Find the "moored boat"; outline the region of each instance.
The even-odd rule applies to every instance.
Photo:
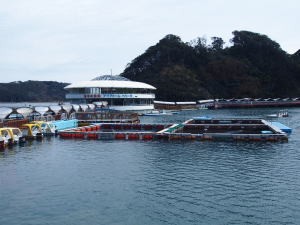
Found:
[[[270,114],[266,116],[269,118],[275,118],[288,117],[289,115],[287,110],[280,110],[279,112],[275,114]]]
[[[25,141],[25,137],[23,137],[23,135],[20,129],[18,128],[12,127],[8,127],[5,129],[7,129],[10,134],[10,135],[12,139],[12,141],[14,144],[19,143],[24,143]]]
[[[23,135],[20,129],[11,127],[7,127],[3,128],[0,128],[0,147],[6,147],[7,145],[11,145],[24,142],[25,140],[23,137]]]
[[[161,110],[152,110],[151,112],[142,114],[144,116],[162,116],[169,115],[173,115],[173,114],[172,112],[168,112],[164,110],[160,111]]]
[[[27,139],[41,139],[43,136],[42,130],[39,124],[25,124],[23,125],[22,125],[21,129],[23,136]]]
[[[57,134],[55,133],[57,132],[55,127],[52,122],[40,121],[35,121],[31,123],[36,124],[41,128],[41,133],[44,135],[49,136]]]
[[[9,129],[4,128],[0,128],[0,145],[2,148],[5,147],[11,143],[12,143],[12,140],[13,138],[8,130]]]

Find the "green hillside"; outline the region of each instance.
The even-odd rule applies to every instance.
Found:
[[[277,97],[300,97],[300,50],[293,54],[289,54],[281,49],[280,45],[265,35],[246,31],[234,31],[230,43],[226,44],[221,37],[213,37],[208,40],[204,38],[198,38],[187,43],[183,42],[180,37],[170,34],[163,38],[155,45],[150,47],[141,55],[132,60],[121,75],[135,81],[139,81],[149,83],[157,88],[156,92],[157,100],[176,101],[186,101],[213,98],[235,98],[252,97],[256,98]],[[0,83],[0,102],[14,102],[31,101],[35,102],[50,101],[63,101],[66,93],[63,88],[68,84],[49,81],[28,81],[22,82]]]
[[[65,93],[64,87],[69,84],[50,81],[29,81],[23,82],[17,81],[19,82],[4,83],[0,83],[0,102],[22,102],[26,101],[35,102],[63,101],[64,101],[66,91]]]
[[[155,45],[147,49],[144,53],[133,60],[127,67],[121,75],[133,80],[149,83],[157,88],[157,99],[161,100],[176,101],[195,100],[209,98],[232,98],[255,97],[283,97],[300,96],[300,50],[292,55],[287,53],[281,49],[280,45],[265,35],[260,34],[247,31],[234,31],[232,40],[229,47],[224,47],[224,41],[219,37],[212,37],[209,45],[207,40],[203,38],[198,38],[188,43],[184,43],[178,36],[172,35],[168,35],[161,40]]]

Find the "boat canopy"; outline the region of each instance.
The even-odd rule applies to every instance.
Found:
[[[80,107],[84,112],[89,108],[88,105],[84,104],[80,104]]]
[[[12,113],[13,110],[11,108],[5,107],[1,107],[0,110],[0,119],[4,119],[11,113]]]
[[[59,105],[50,105],[49,108],[56,114],[63,108]]]
[[[90,110],[94,110],[95,109],[95,105],[93,104],[87,104]]]
[[[21,114],[24,118],[28,117],[33,111],[33,109],[28,107],[20,107],[22,108],[18,108],[17,111],[16,109],[17,113]]]
[[[45,106],[37,106],[36,108],[35,106],[35,111],[39,113],[43,116],[48,110],[49,112],[49,107]]]
[[[64,110],[68,113],[70,113],[70,112],[72,109],[72,105],[62,105],[62,109]]]
[[[72,104],[72,106],[75,112],[78,112],[80,107],[80,106],[76,104]]]

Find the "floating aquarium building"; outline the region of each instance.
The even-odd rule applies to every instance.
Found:
[[[74,104],[86,104],[93,103],[104,107],[107,105],[109,109],[125,111],[145,111],[154,109],[153,101],[155,98],[154,90],[157,88],[145,83],[132,81],[126,78],[121,76],[111,75],[103,75],[96,78],[90,81],[84,81],[73,83],[65,87],[68,92],[66,95],[66,100],[67,100]]]

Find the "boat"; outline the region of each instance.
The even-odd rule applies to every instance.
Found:
[[[49,136],[54,135],[57,133],[55,125],[54,126],[52,122],[40,121],[35,121],[31,123],[36,124],[41,128],[41,131],[44,136],[45,135]]]
[[[22,133],[26,140],[27,139],[41,139],[43,136],[42,130],[40,125],[38,124],[30,123],[32,124],[23,124],[21,128]]]
[[[269,118],[277,118],[288,117],[289,115],[287,110],[280,110],[279,112],[275,114],[270,114],[266,116]]]
[[[152,110],[151,112],[142,114],[144,116],[162,116],[169,115],[173,115],[173,114],[172,112],[168,112],[164,110],[160,111],[161,110]]]
[[[5,129],[7,129],[12,139],[12,143],[15,144],[19,143],[23,143],[25,142],[25,138],[22,133],[22,131],[18,128],[12,127],[8,127]]]
[[[23,135],[20,129],[18,128],[8,127],[4,127],[6,128],[0,128],[0,147],[2,148],[8,146],[6,145],[11,145],[19,143],[21,143],[25,142],[25,138],[24,140]]]
[[[0,128],[0,144],[1,148],[3,148],[12,143],[12,140],[13,138],[10,133],[6,128]]]

